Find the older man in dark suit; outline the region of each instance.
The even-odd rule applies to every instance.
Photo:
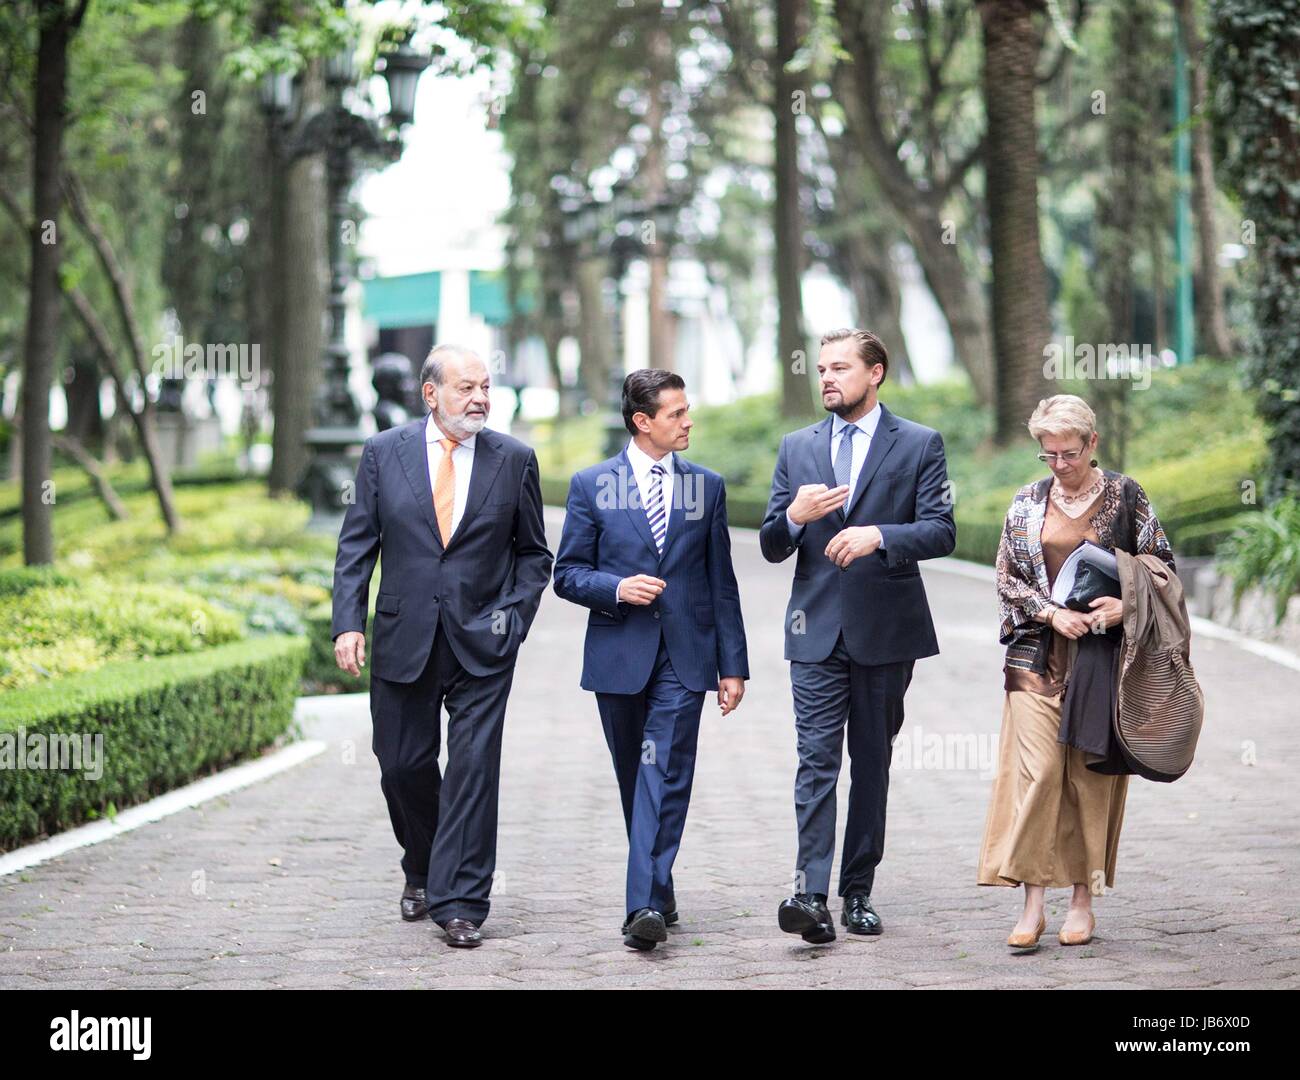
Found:
[[[862,330],[840,330],[823,336],[817,367],[827,419],[783,437],[759,542],[767,560],[777,563],[798,552],[785,626],[785,658],[790,661],[799,761],[794,793],[799,841],[795,894],[779,906],[779,926],[817,945],[835,940],[835,928],[826,906],[835,845],[836,785],[846,733],[852,774],[838,891],[844,899],[841,921],[852,934],[879,934],[882,926],[871,899],[875,870],[882,856],[892,741],[903,723],[903,701],[915,660],[940,651],[917,562],[952,553],[956,533],[940,433],[894,415],[876,399],[887,370],[888,356],[877,336]]]
[[[537,460],[530,446],[484,426],[489,412],[489,374],[481,359],[467,348],[443,344],[432,350],[421,371],[422,394],[430,414],[367,439],[357,475],[355,497],[340,532],[333,588],[333,632],[337,665],[355,675],[365,661],[365,630],[370,580],[378,556],[382,555],[382,578],[375,605],[371,702],[374,751],[380,762],[382,787],[395,835],[403,850],[401,915],[409,921],[431,916],[454,947],[479,945],[495,866],[498,789],[503,722],[518,649],[525,639],[551,574],[552,555],[546,546]],[[448,711],[446,776],[438,770],[442,705]]]

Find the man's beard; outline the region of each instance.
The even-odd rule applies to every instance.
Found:
[[[435,418],[438,424],[450,435],[458,439],[465,439],[478,433],[486,425],[486,413],[475,416],[464,413],[454,417],[435,409]]]
[[[835,413],[843,418],[849,416],[860,408],[866,401],[868,396],[868,392],[864,392],[856,401],[850,403],[845,400],[841,393],[841,403],[837,406],[824,406],[827,411]]]

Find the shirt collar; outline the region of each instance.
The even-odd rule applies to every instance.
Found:
[[[435,443],[447,437],[438,426],[434,420],[432,412],[427,415],[425,437],[427,443]],[[476,433],[462,440],[458,440],[460,447],[466,447],[473,448],[475,444]]]
[[[874,436],[881,414],[881,404],[878,399],[875,406],[866,414],[854,422],[857,428],[869,436]],[[847,422],[837,414],[832,414],[832,439],[838,436],[840,432]]]
[[[652,467],[656,461],[638,447],[633,440],[629,440],[626,450],[627,456],[635,475],[639,481],[644,480],[650,473]],[[668,475],[672,476],[674,472],[674,455],[670,452],[658,462],[663,465]]]

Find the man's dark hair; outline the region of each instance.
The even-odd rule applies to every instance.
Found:
[[[638,433],[632,419],[635,413],[642,412],[651,417],[656,416],[659,406],[659,393],[664,388],[685,390],[685,383],[681,376],[671,371],[660,369],[639,369],[627,375],[622,386],[622,413],[626,429],[633,435]]]
[[[853,340],[855,354],[866,364],[869,369],[878,363],[883,365],[882,384],[888,373],[888,357],[886,349],[878,337],[869,331],[853,328],[844,328],[831,331],[823,335],[820,342],[821,346],[845,340]]]

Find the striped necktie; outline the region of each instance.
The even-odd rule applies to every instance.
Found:
[[[660,556],[663,552],[667,520],[664,505],[662,481],[667,472],[662,464],[656,461],[651,470],[649,491],[646,502],[646,511],[651,531]]]

